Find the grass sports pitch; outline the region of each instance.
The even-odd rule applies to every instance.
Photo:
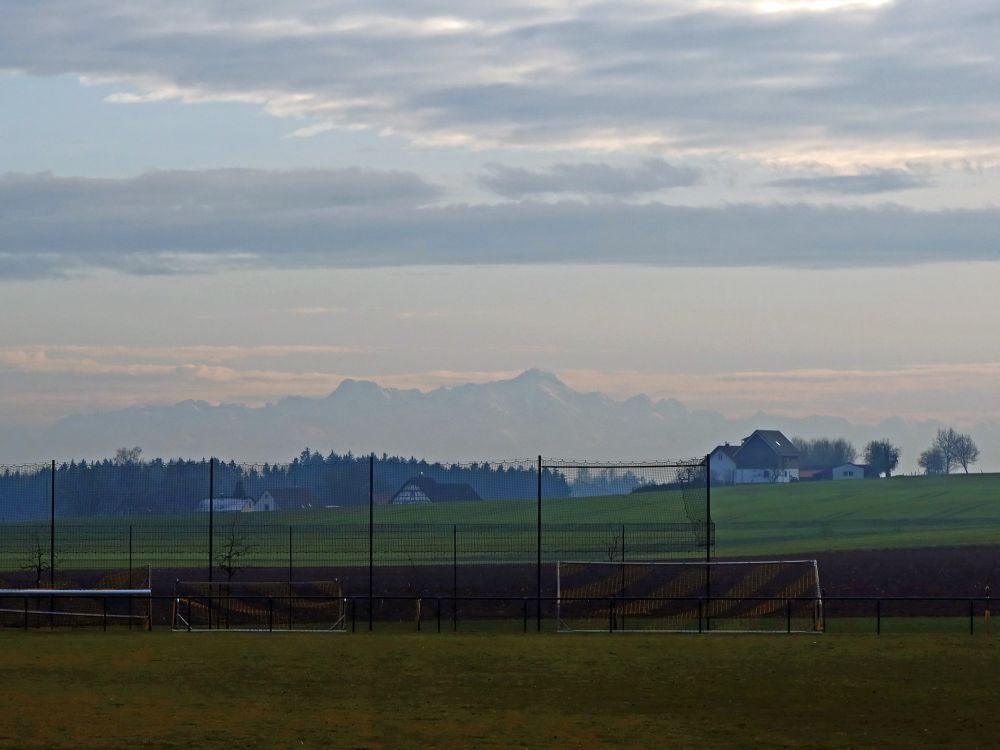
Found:
[[[140,747],[157,748],[228,747],[598,748],[741,747],[844,748],[984,747],[1000,734],[995,675],[1000,667],[1000,641],[994,636],[929,635],[883,638],[849,635],[779,637],[535,636],[383,634],[350,636],[287,635],[264,638],[246,634],[186,635],[151,633],[2,633],[0,671],[0,747],[32,749]]]

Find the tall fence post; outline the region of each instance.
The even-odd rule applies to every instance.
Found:
[[[289,524],[288,531],[288,581],[292,583],[293,577],[293,529],[291,524]]]
[[[133,527],[130,523],[128,531],[128,580],[129,588],[131,588],[133,583]],[[131,605],[131,598],[130,603]]]
[[[711,558],[712,536],[711,507],[711,477],[710,454],[705,457],[706,477],[706,524],[705,531],[706,537],[705,541],[706,547],[705,553],[706,557],[706,574],[705,587],[706,608],[705,630],[711,630],[711,622],[710,618],[711,606]]]
[[[208,543],[208,580],[211,584],[213,580],[214,554],[214,478],[215,460],[212,456],[209,461],[209,520]]]
[[[50,535],[49,566],[50,588],[54,588],[55,566],[55,523],[56,501],[56,463],[54,459],[51,461],[50,482]]]
[[[705,457],[706,475],[706,562],[711,562],[712,531],[711,514],[711,483],[710,454]]]
[[[539,454],[537,468],[537,502],[536,543],[536,629],[539,633],[541,629],[542,574],[541,572],[542,556],[542,457]]]
[[[373,542],[374,500],[374,466],[375,454],[371,453],[369,457],[369,521],[368,528],[369,532],[368,537],[369,564],[368,599],[368,627],[369,631],[373,630],[373,595],[374,591],[373,580],[374,555]]]
[[[453,621],[454,629],[457,630],[457,612],[458,594],[457,561],[457,524],[453,524]]]
[[[620,629],[625,630],[625,612],[626,608],[625,604],[626,588],[626,568],[625,564],[626,560],[625,545],[625,524],[621,523],[621,551],[620,592],[619,596],[621,600],[620,612],[619,616],[620,620]]]

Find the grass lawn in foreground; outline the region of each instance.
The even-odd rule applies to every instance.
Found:
[[[172,634],[0,632],[0,746],[7,748],[229,748],[374,747],[454,748],[889,747],[987,747],[1000,738],[1000,715],[995,711],[1000,642],[992,638],[955,635],[876,637],[872,635],[779,636],[349,635]]]

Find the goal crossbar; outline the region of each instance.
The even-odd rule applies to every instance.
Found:
[[[146,629],[151,629],[152,603],[153,592],[151,588],[106,589],[88,588],[69,589],[33,588],[2,588],[0,592],[0,613],[3,617],[1,624],[26,628],[30,625],[29,618],[35,618],[35,626],[43,625],[63,627],[70,627],[91,621],[102,621],[106,626],[109,622],[126,621],[144,624]],[[133,604],[138,604],[138,611],[133,611]],[[39,617],[48,618],[40,622]]]

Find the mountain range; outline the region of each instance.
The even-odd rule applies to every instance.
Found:
[[[901,472],[915,471],[917,455],[929,445],[940,423],[932,420],[915,422],[894,418],[863,426],[835,416],[786,417],[763,414],[734,418],[711,411],[690,409],[675,399],[652,400],[641,394],[621,401],[600,393],[575,391],[551,373],[531,369],[511,379],[439,388],[426,392],[382,387],[372,381],[346,380],[325,398],[290,397],[260,407],[187,401],[167,406],[140,406],[114,411],[66,417],[50,425],[29,429],[0,426],[0,464],[35,460],[108,457],[120,446],[141,446],[145,457],[200,457],[212,455],[246,461],[286,461],[307,447],[313,450],[412,456],[445,461],[497,460],[541,455],[560,458],[620,460],[693,457],[703,455],[722,442],[737,443],[755,429],[780,429],[790,437],[845,437],[860,450],[869,439],[887,437],[902,447]],[[983,454],[975,469],[990,470],[1000,466],[1000,425],[982,424],[971,431]]]

